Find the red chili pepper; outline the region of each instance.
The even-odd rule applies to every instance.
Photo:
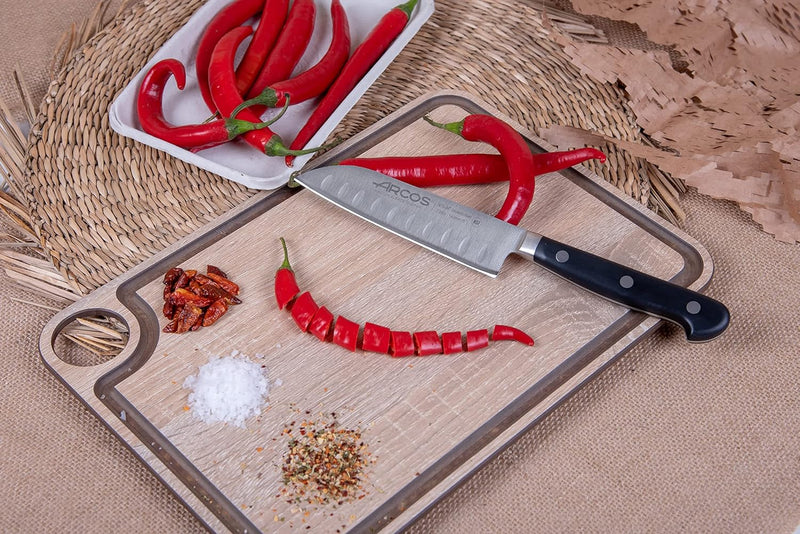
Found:
[[[364,327],[362,335],[362,349],[366,351],[375,352],[385,354],[389,353],[391,337],[391,332],[389,328],[379,325],[373,323],[367,322]]]
[[[502,156],[494,154],[454,154],[444,155],[405,157],[352,158],[340,161],[338,165],[350,165],[368,168],[418,187],[424,187],[489,183],[509,180],[508,166]],[[606,157],[601,151],[591,148],[582,148],[574,150],[537,154],[532,155],[536,176],[564,169],[591,159],[597,159],[605,163]]]
[[[319,307],[311,296],[309,292],[303,292],[296,299],[291,306],[291,315],[295,322],[302,331],[306,332],[312,320]]]
[[[337,316],[334,326],[332,340],[334,343],[343,347],[350,351],[355,351],[358,339],[358,335],[360,328],[358,324],[351,321],[342,316]]]
[[[438,333],[434,331],[423,331],[421,332],[415,332],[413,336],[415,348],[415,353],[419,356],[426,356],[436,354],[441,354],[443,350],[442,343]]]
[[[259,22],[245,53],[236,70],[237,86],[240,94],[246,94],[256,79],[266,59],[270,53],[280,33],[287,15],[288,5],[288,0],[267,0],[264,4]]]
[[[333,30],[331,42],[327,51],[317,64],[300,74],[288,80],[279,81],[268,86],[255,96],[243,102],[230,115],[235,118],[244,107],[249,107],[253,113],[260,116],[266,108],[284,106],[287,99],[296,104],[316,97],[323,93],[333,82],[348,58],[351,44],[350,37],[349,25],[346,13],[339,0],[333,0],[331,7],[332,24]]]
[[[286,243],[282,236],[280,240],[283,248],[284,256],[283,262],[275,274],[274,287],[277,302],[279,309],[283,309],[301,292],[295,278],[295,275],[289,261]]]
[[[400,331],[391,331],[390,338],[390,350],[389,354],[393,357],[403,357],[410,356],[415,354],[415,349],[413,337],[410,332]]]
[[[177,59],[165,59],[155,64],[144,77],[137,96],[137,115],[143,130],[149,134],[180,147],[194,152],[225,143],[247,132],[267,127],[270,123],[253,122],[231,118],[215,120],[207,123],[177,126],[168,122],[163,113],[162,100],[165,87],[170,77],[174,76],[178,89],[182,90],[185,86],[185,71],[183,66]]]
[[[336,80],[328,90],[290,146],[291,150],[298,150],[304,147],[350,92],[377,61],[395,39],[404,29],[418,0],[410,0],[405,3],[397,6],[383,16],[345,64]],[[287,166],[292,166],[294,158],[290,155],[286,159]]]
[[[435,122],[426,116],[425,120],[433,125],[455,133],[467,140],[486,142],[499,151],[509,168],[509,190],[505,201],[496,217],[512,224],[518,224],[527,210],[532,200],[535,186],[535,168],[532,155],[524,138],[508,124],[493,116],[481,114],[472,114],[460,121],[443,124]]]
[[[444,355],[445,354],[450,354],[464,351],[462,332],[455,331],[457,332],[446,332],[441,335],[441,342]]]
[[[495,325],[492,332],[491,338],[493,341],[504,340],[513,340],[530,346],[534,346],[534,341],[530,336],[518,329],[510,326],[502,325]]]
[[[486,328],[481,330],[476,330],[468,331],[466,335],[466,351],[473,351],[488,346],[489,342],[489,332]]]
[[[288,78],[304,53],[311,39],[313,33],[316,11],[316,7],[313,0],[294,0],[282,29],[273,49],[267,58],[254,82],[246,94],[248,98],[254,97],[271,84]],[[240,90],[241,95],[246,93]]]
[[[212,113],[217,111],[210,92],[208,76],[211,59],[214,49],[221,37],[234,28],[244,23],[261,10],[264,4],[264,0],[235,0],[223,8],[214,16],[205,29],[200,39],[195,59],[196,67],[197,82],[204,100]]]
[[[235,54],[240,44],[253,30],[248,27],[240,27],[232,30],[223,36],[214,49],[209,70],[209,82],[214,104],[222,116],[231,117],[233,112],[243,101],[237,89],[234,68]],[[287,148],[280,137],[267,127],[259,130],[247,132],[243,137],[250,145],[269,156],[301,155],[319,150],[319,148],[300,151],[293,151]],[[245,121],[258,123],[261,119],[248,109],[243,109],[238,116]],[[288,100],[281,113],[285,112],[288,106]],[[273,122],[278,119],[280,115],[271,121]]]
[[[313,334],[322,341],[331,341],[331,328],[334,317],[332,313],[324,306],[320,306],[309,324],[308,331]]]

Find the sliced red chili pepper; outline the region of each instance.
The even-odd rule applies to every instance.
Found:
[[[171,124],[164,116],[162,101],[165,86],[170,77],[174,75],[178,87],[181,91],[185,85],[185,73],[183,65],[175,59],[165,59],[155,64],[144,77],[137,96],[137,115],[142,129],[151,135],[185,149],[195,152],[225,143],[245,133],[267,127],[269,122],[251,122],[234,118],[219,119],[205,123],[179,126]]]
[[[444,124],[435,122],[425,115],[425,120],[433,125],[455,133],[467,140],[486,142],[498,150],[508,166],[509,174],[509,190],[507,196],[496,217],[512,224],[518,224],[527,210],[532,200],[535,186],[535,168],[532,154],[524,138],[508,124],[493,116],[481,114],[467,115],[463,120]]]
[[[450,354],[464,351],[462,332],[455,331],[457,332],[447,332],[442,334],[441,337],[442,352],[445,354]]]
[[[231,117],[232,113],[243,101],[241,96],[236,87],[236,81],[234,69],[234,62],[237,49],[244,39],[253,31],[246,27],[239,27],[232,30],[223,36],[214,49],[209,70],[209,81],[211,93],[216,107],[223,117]],[[293,151],[287,148],[280,137],[267,127],[244,133],[242,138],[249,144],[269,156],[284,156],[290,154],[300,155],[315,152],[321,148],[298,151]],[[250,122],[259,123],[260,118],[250,110],[244,108],[236,117]],[[270,121],[273,122],[279,118],[288,106],[288,100],[281,113]]]
[[[263,89],[260,93],[239,105],[230,115],[235,118],[244,107],[249,107],[255,114],[260,116],[266,108],[284,106],[288,98],[294,105],[318,96],[324,92],[335,79],[349,55],[351,43],[350,38],[349,25],[346,13],[339,0],[333,0],[331,7],[331,13],[333,30],[332,39],[327,52],[313,67],[290,79],[276,82]]]
[[[298,150],[303,148],[363,77],[378,60],[389,46],[404,29],[418,0],[411,0],[395,7],[383,16],[363,41],[355,50],[343,67],[339,75],[321,100],[291,144],[289,149]],[[286,156],[286,166],[292,166],[294,156]]]
[[[351,351],[355,351],[357,344],[359,332],[360,328],[358,324],[351,321],[342,316],[337,316],[334,326],[332,341],[336,344],[341,346]]]
[[[267,0],[264,4],[258,25],[248,46],[236,70],[237,86],[240,94],[246,94],[256,79],[266,59],[269,55],[282,29],[288,10],[288,0]]]
[[[472,351],[487,347],[489,343],[489,333],[488,329],[484,329],[480,330],[474,330],[466,332],[466,351]]]
[[[213,324],[223,315],[228,311],[228,303],[224,299],[220,299],[215,301],[205,310],[202,321],[202,326],[207,327]]]
[[[492,332],[491,338],[493,341],[504,340],[510,340],[519,342],[530,346],[534,346],[534,341],[529,335],[518,329],[510,326],[502,325],[495,325]]]
[[[288,304],[301,292],[296,281],[295,275],[289,261],[287,248],[285,240],[282,236],[280,239],[283,249],[284,257],[283,262],[280,267],[276,272],[274,284],[274,289],[277,302],[279,309],[283,309]]]
[[[261,10],[264,4],[264,0],[236,0],[221,9],[212,19],[206,27],[202,34],[198,44],[198,48],[195,59],[197,82],[204,100],[212,112],[217,112],[209,87],[209,68],[214,48],[222,37],[232,29],[244,23]]]
[[[421,356],[426,356],[436,354],[441,354],[443,350],[442,343],[438,333],[434,331],[424,331],[420,332],[415,332],[413,335],[416,355]]]
[[[288,14],[286,21],[281,30],[274,47],[268,56],[248,92],[240,91],[240,94],[247,94],[248,98],[254,97],[271,84],[288,78],[304,53],[311,39],[315,23],[316,7],[313,0],[294,0]]]
[[[362,349],[366,351],[375,352],[385,354],[389,352],[391,340],[391,329],[374,323],[366,322],[362,334]]]
[[[309,292],[303,292],[297,298],[291,306],[291,314],[295,322],[302,331],[307,331],[310,323],[319,307],[311,296]]]
[[[334,315],[324,306],[320,306],[314,315],[307,330],[322,341],[330,341],[331,337],[331,327],[333,323]]]
[[[413,336],[410,332],[400,331],[391,331],[390,336],[390,349],[389,354],[393,357],[403,357],[415,355],[415,348]]]
[[[340,161],[339,165],[350,165],[368,168],[418,187],[424,187],[489,183],[509,180],[508,166],[501,155],[491,154],[454,154],[446,155],[404,157],[351,158]],[[574,150],[537,154],[533,155],[536,176],[564,169],[591,159],[597,159],[605,163],[606,157],[601,151],[591,148],[583,148]]]

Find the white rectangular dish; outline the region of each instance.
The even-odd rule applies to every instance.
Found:
[[[166,58],[173,58],[182,62],[186,70],[186,87],[180,92],[174,82],[169,82],[164,93],[163,105],[166,119],[177,125],[201,123],[211,115],[201,96],[195,73],[195,57],[200,36],[210,21],[230,0],[211,0],[197,11],[184,26],[168,40],[126,86],[113,102],[109,112],[110,125],[117,133],[163,151],[186,162],[254,189],[274,189],[287,182],[291,173],[302,167],[313,155],[297,157],[292,168],[286,166],[283,158],[267,157],[242,141],[226,143],[220,146],[194,153],[157,138],[143,131],[139,123],[136,112],[137,93],[143,77],[154,64]],[[434,0],[420,0],[406,27],[309,142],[309,146],[318,146],[323,142],[364,93],[400,52],[434,12]],[[348,19],[353,49],[361,43],[384,14],[402,2],[398,0],[342,0]],[[330,0],[316,0],[317,7],[314,31],[309,46],[294,71],[295,75],[311,67],[324,55],[331,40]],[[270,128],[288,145],[313,111],[318,98],[290,107],[284,116]],[[239,56],[244,52],[248,39],[240,48]]]

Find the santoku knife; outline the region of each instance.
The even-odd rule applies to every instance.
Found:
[[[391,232],[494,278],[509,254],[515,253],[596,294],[627,307],[677,323],[684,329],[688,340],[696,342],[710,340],[722,333],[729,323],[729,311],[723,304],[702,294],[646,274],[507,223],[489,215],[371,170],[353,166],[333,166],[314,169],[297,175],[295,180],[314,193],[354,214]]]

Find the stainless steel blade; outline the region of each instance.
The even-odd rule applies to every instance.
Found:
[[[497,276],[507,256],[519,250],[529,233],[522,229],[489,215],[371,170],[353,166],[332,166],[318,168],[300,174],[294,179],[311,191],[346,210],[393,233],[492,277]]]

